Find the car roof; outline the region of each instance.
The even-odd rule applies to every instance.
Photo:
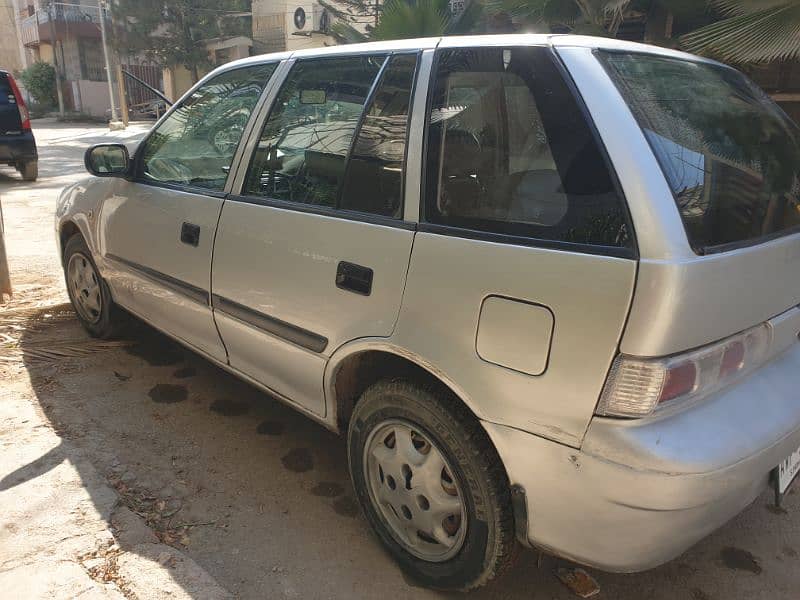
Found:
[[[720,64],[713,60],[666,48],[635,42],[611,38],[566,34],[544,34],[524,33],[522,34],[505,34],[437,37],[348,44],[259,55],[237,60],[217,67],[208,75],[214,75],[244,66],[280,61],[291,58],[302,58],[346,55],[373,52],[392,52],[468,46],[477,47],[544,45],[561,48],[575,47],[579,48],[646,53],[682,59]]]

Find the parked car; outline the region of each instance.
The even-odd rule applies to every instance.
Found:
[[[614,40],[567,36],[513,35],[394,41],[274,54],[226,64],[208,75],[159,121],[131,158],[123,145],[96,145],[85,154],[91,178],[62,192],[56,225],[70,297],[81,323],[94,337],[112,336],[124,308],[203,356],[346,437],[351,478],[364,514],[382,544],[411,576],[434,588],[467,590],[484,584],[510,567],[520,542],[605,570],[633,573],[668,561],[736,515],[772,484],[779,502],[800,466],[800,203],[800,132],[784,113],[742,74],[719,63],[674,51]]]
[[[38,176],[38,155],[34,136],[31,129],[29,114],[22,95],[12,75],[6,71],[0,69],[0,163],[17,168],[25,181],[35,181]]]

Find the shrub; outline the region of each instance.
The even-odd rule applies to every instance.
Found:
[[[20,74],[20,79],[28,92],[29,92],[36,103],[45,106],[53,106],[56,102],[56,91],[55,70],[51,64],[44,62],[37,62],[24,70]]]

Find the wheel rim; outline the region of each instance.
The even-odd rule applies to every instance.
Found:
[[[67,266],[68,282],[76,310],[83,319],[92,324],[97,323],[100,319],[103,307],[100,280],[90,260],[81,253],[76,253],[71,256]]]
[[[453,470],[442,452],[426,433],[411,423],[392,419],[380,424],[371,433],[364,448],[363,467],[371,502],[383,517],[393,538],[415,557],[432,562],[442,562],[456,555],[464,544],[467,528],[466,509],[464,497]]]

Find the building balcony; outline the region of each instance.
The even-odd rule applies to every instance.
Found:
[[[86,9],[78,6],[56,5],[52,16],[56,39],[62,41],[68,36],[80,38],[101,38],[99,23],[99,9]],[[37,47],[42,43],[51,44],[51,31],[50,14],[44,10],[40,10],[20,20],[20,35],[22,43],[28,47]]]

